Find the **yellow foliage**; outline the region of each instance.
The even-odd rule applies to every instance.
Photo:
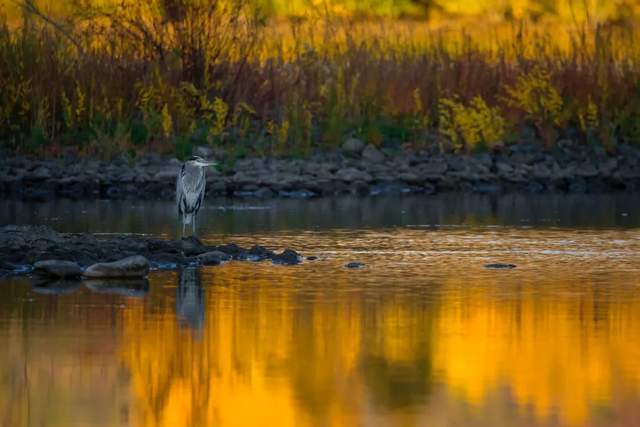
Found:
[[[563,101],[561,96],[551,81],[551,76],[549,72],[539,67],[535,67],[529,74],[524,74],[519,77],[514,85],[507,87],[507,103],[511,106],[523,111],[527,116],[531,120],[537,124],[552,123],[557,125],[561,125],[563,121]]]
[[[143,85],[139,85],[138,90],[138,95],[137,104],[139,108],[143,111],[147,111],[151,103],[151,99],[153,94],[153,88]]]
[[[75,108],[75,112],[74,110],[76,120],[79,121],[82,117],[83,113],[84,113],[86,108],[85,103],[85,95],[80,85],[76,85]]]
[[[597,129],[599,126],[599,115],[597,106],[590,97],[586,106],[579,114],[579,118],[581,129],[584,131]]]
[[[220,97],[215,97],[213,104],[213,110],[215,113],[215,119],[213,125],[212,131],[214,135],[219,136],[224,132],[229,109],[228,105]]]
[[[456,149],[461,149],[465,147],[469,149],[484,144],[491,146],[502,141],[506,130],[506,123],[499,109],[489,107],[481,97],[474,97],[467,106],[456,98],[445,98],[440,100],[438,109],[439,117],[439,132],[451,141]]]
[[[417,115],[418,114],[423,112],[423,105],[421,97],[421,92],[419,88],[417,88],[412,92],[412,96],[414,105],[414,111]]]
[[[61,97],[63,112],[64,116],[65,124],[68,129],[73,127],[75,121],[74,118],[73,110],[71,102],[63,90]]]
[[[307,102],[303,104],[302,118],[303,126],[303,146],[306,150],[311,146],[312,140],[313,119],[313,115],[311,111]]]
[[[173,123],[171,115],[167,104],[165,104],[161,112],[161,123],[163,135],[165,138],[169,138],[171,136],[173,128]]]

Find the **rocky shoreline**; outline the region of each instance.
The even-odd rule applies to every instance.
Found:
[[[292,249],[287,249],[280,253],[276,253],[266,248],[257,245],[247,249],[232,243],[214,246],[204,244],[195,237],[184,238],[179,240],[165,240],[127,235],[104,238],[87,233],[59,233],[47,226],[26,226],[8,225],[0,228],[0,276],[27,274],[35,271],[41,275],[62,279],[81,276],[94,279],[138,277],[144,276],[150,270],[174,270],[183,267],[194,266],[217,265],[230,260],[245,261],[269,261],[275,264],[288,265],[296,265],[303,261],[303,257]]]
[[[316,154],[307,159],[246,158],[232,162],[208,148],[199,147],[198,155],[218,158],[223,166],[218,170],[210,170],[207,175],[207,196],[272,198],[277,197],[302,198],[351,194],[365,196],[372,195],[421,193],[426,194],[455,191],[485,193],[525,192],[530,193],[554,192],[591,193],[626,191],[640,191],[640,149],[632,145],[620,144],[613,155],[600,146],[561,141],[547,149],[536,143],[510,145],[496,152],[469,155],[443,154],[435,146],[428,150],[388,153],[354,139],[345,142],[340,152]],[[57,198],[88,199],[173,199],[175,192],[175,178],[180,166],[178,159],[147,155],[132,161],[123,156],[110,161],[93,160],[69,157],[62,159],[36,159],[24,157],[6,157],[0,160],[0,197],[30,200],[47,200]]]

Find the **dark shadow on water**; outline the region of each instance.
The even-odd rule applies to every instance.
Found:
[[[32,289],[34,293],[49,295],[57,295],[72,294],[81,288],[81,282],[77,280],[59,280],[49,281],[36,278],[32,280]]]
[[[195,333],[200,333],[203,327],[205,307],[204,298],[204,292],[202,286],[201,273],[200,269],[193,267],[182,268],[179,272],[179,283],[177,288],[176,305],[176,314],[181,326],[191,328]]]
[[[124,296],[129,297],[143,297],[149,292],[149,283],[147,279],[137,279],[117,280],[85,280],[82,282],[89,290],[98,293]]]

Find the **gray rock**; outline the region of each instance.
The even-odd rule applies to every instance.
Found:
[[[374,163],[381,163],[385,161],[385,155],[373,145],[368,144],[362,153],[362,159]]]
[[[39,261],[34,264],[34,272],[41,276],[56,278],[72,278],[81,276],[82,272],[82,268],[77,263],[69,261],[59,260],[42,260],[44,261]]]
[[[360,269],[365,267],[366,266],[364,263],[360,262],[350,262],[346,264],[345,267],[349,269]]]
[[[427,176],[436,178],[441,176],[447,171],[448,167],[447,163],[443,161],[431,161],[427,163],[422,167],[423,173]]]
[[[367,173],[363,171],[353,168],[344,168],[336,171],[336,178],[341,180],[345,182],[353,182],[357,181],[370,182],[372,181],[372,177]]]
[[[270,188],[262,187],[255,191],[255,197],[260,198],[271,198],[275,196],[275,194]]]
[[[470,162],[470,156],[465,156],[453,155],[447,157],[447,162],[449,170],[457,172],[467,170],[469,166]]]
[[[244,250],[237,245],[238,244],[232,243],[228,243],[224,245],[222,245],[217,247],[217,250],[222,252],[232,257],[235,257],[243,251]]]
[[[490,264],[486,264],[484,267],[488,269],[513,269],[517,267],[517,266],[513,264],[503,263],[492,263]]]
[[[348,138],[343,144],[341,148],[343,153],[350,156],[360,156],[365,147],[365,143],[361,140],[356,138]]]
[[[231,256],[221,251],[210,251],[204,253],[197,256],[196,259],[201,265],[220,265],[223,261],[227,261],[231,259]]]
[[[272,257],[272,261],[274,264],[287,265],[296,265],[301,262],[302,258],[297,252],[291,249],[286,249],[280,254],[276,255]]]
[[[640,178],[640,167],[636,166],[632,166],[627,164],[620,168],[619,173],[620,177],[626,180],[630,180]]]
[[[398,175],[398,179],[399,179],[409,184],[414,185],[421,185],[424,183],[425,179],[415,173],[411,172],[403,172],[399,174]]]
[[[37,180],[43,180],[50,179],[52,176],[51,171],[47,167],[41,166],[34,170],[29,176],[29,178]]]
[[[373,186],[370,191],[370,195],[374,196],[389,195],[396,195],[413,193],[422,191],[424,187],[412,187],[405,184],[401,182],[391,181],[389,182],[382,182],[378,184]]]
[[[472,192],[476,193],[485,194],[495,194],[502,193],[503,189],[500,183],[490,182],[481,182],[473,185]]]
[[[618,166],[618,162],[616,158],[608,158],[607,160],[598,164],[598,168],[600,173],[603,177],[610,177],[616,169]]]
[[[545,186],[539,182],[534,180],[529,182],[524,186],[524,190],[528,193],[537,194],[541,193],[545,190]]]
[[[276,254],[272,251],[262,246],[258,245],[254,245],[248,252],[249,254],[258,256],[262,259],[273,258]]]
[[[490,154],[486,153],[482,153],[474,155],[474,159],[475,159],[477,163],[483,166],[488,169],[490,169],[493,165],[493,158]]]
[[[588,178],[586,177],[594,177],[598,175],[598,170],[593,164],[587,163],[583,163],[576,167],[575,172],[574,172],[576,176]]]
[[[193,236],[188,237],[180,239],[180,248],[182,252],[185,256],[193,256],[202,254],[207,252],[207,248],[200,242],[200,240]]]
[[[533,175],[535,178],[542,179],[549,179],[551,176],[551,171],[547,165],[543,163],[536,163],[533,167]]]
[[[586,193],[587,191],[587,185],[586,181],[582,178],[576,178],[571,180],[570,179],[568,190],[572,193]]]
[[[301,199],[307,199],[319,196],[318,194],[312,191],[305,189],[301,189],[299,190],[287,191],[283,190],[279,191],[278,195],[284,198]]]
[[[114,262],[93,264],[84,271],[83,276],[87,278],[103,278],[107,279],[112,278],[140,278],[144,277],[148,274],[150,267],[149,261],[143,256],[136,255],[119,260]]]
[[[424,193],[428,195],[435,194],[437,190],[436,191],[436,187],[433,184],[426,182],[423,185]]]
[[[510,164],[505,162],[500,161],[496,163],[496,169],[499,177],[506,177],[513,173],[514,169]]]

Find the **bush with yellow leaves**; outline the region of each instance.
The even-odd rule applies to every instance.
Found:
[[[478,96],[474,98],[466,105],[457,98],[444,98],[440,100],[438,105],[439,125],[439,133],[450,140],[456,151],[468,151],[491,147],[503,141],[506,130],[506,123],[499,108],[488,106],[484,99]]]
[[[519,76],[515,84],[506,88],[507,96],[506,100],[508,105],[516,108],[524,112],[529,120],[536,124],[549,123],[553,123],[558,126],[562,124],[564,118],[562,114],[563,110],[563,101],[560,94],[551,81],[551,74],[547,71],[539,67],[536,67],[529,73]]]

